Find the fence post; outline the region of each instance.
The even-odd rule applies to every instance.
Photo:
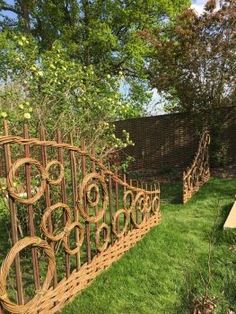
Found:
[[[13,246],[18,240],[18,232],[17,228],[18,224],[17,217],[17,209],[15,204],[15,200],[9,195],[9,204],[11,219],[11,224],[12,242]],[[18,253],[15,258],[16,281],[17,296],[18,304],[24,304],[24,298],[23,289],[22,276],[20,264],[20,258]],[[6,173],[7,177],[10,169],[12,165],[10,144],[4,144],[4,148]],[[4,120],[4,126],[3,124],[4,129],[4,132],[5,136],[9,136],[9,131],[8,124],[6,120]]]
[[[76,159],[74,151],[70,151],[70,158],[71,168],[72,184],[73,198],[74,214],[74,218],[77,223],[79,220],[79,212],[77,206],[78,194],[77,175],[77,166]],[[80,252],[79,251],[76,255],[76,268],[78,271],[81,265],[80,254]],[[78,244],[79,240],[79,231],[76,227],[75,233],[76,241]],[[70,141],[71,145],[74,145],[72,132],[70,135]]]
[[[60,186],[61,184],[61,195],[62,201],[65,205],[67,203],[66,190],[65,181],[65,177],[63,177]],[[68,278],[70,274],[70,256],[69,254],[65,252],[65,261],[66,277]],[[64,166],[63,148],[58,148],[58,161]],[[62,138],[61,133],[58,129],[56,133],[57,143],[61,143],[62,142]],[[66,222],[66,214],[64,211],[64,222]]]
[[[86,240],[86,244],[87,260],[89,264],[91,261],[91,252],[90,235],[90,223],[87,221],[85,221]],[[82,178],[84,178],[86,175],[86,161],[85,156],[83,153],[81,157],[82,174]],[[84,195],[83,205],[85,208],[86,211],[87,209],[87,205],[86,196]],[[82,143],[81,148],[84,153],[85,151],[85,142],[83,139]]]
[[[40,289],[39,267],[36,248],[33,247],[31,251],[32,251],[33,270],[35,286],[36,290],[40,290]],[[33,206],[34,205],[31,204],[27,205],[28,209],[28,223],[30,237],[35,235],[34,216],[34,213]],[[26,164],[25,167],[26,188],[26,190],[28,199],[32,196],[31,187],[31,168],[30,164]],[[25,123],[24,125],[23,136],[25,139],[29,139],[29,134],[28,125]],[[25,156],[26,158],[30,158],[30,147],[29,145],[25,145]]]

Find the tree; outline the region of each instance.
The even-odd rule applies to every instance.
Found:
[[[165,25],[157,30],[155,36],[147,31],[141,32],[141,36],[147,40],[155,49],[155,55],[150,63],[149,72],[149,76],[152,86],[157,88],[158,92],[164,96],[166,100],[166,108],[168,111],[183,112],[188,112],[193,114],[197,129],[201,130],[204,125],[208,124],[211,130],[213,140],[212,145],[213,159],[219,163],[223,160],[227,160],[227,147],[223,147],[221,139],[222,131],[229,119],[235,117],[236,91],[236,80],[235,76],[236,66],[236,4],[235,0],[226,0],[222,1],[216,6],[216,1],[211,0],[207,2],[203,15],[198,16],[194,10],[188,9],[176,18],[175,24],[170,25]],[[228,106],[227,110],[221,109]]]
[[[0,11],[3,15],[3,19],[1,25],[2,30],[8,29],[15,29],[26,34],[31,34],[39,43],[41,50],[50,50],[55,40],[60,40],[65,47],[69,48],[68,52],[73,60],[77,60],[84,65],[94,65],[96,73],[101,77],[108,74],[118,76],[122,71],[126,84],[130,84],[129,95],[133,95],[139,105],[148,101],[149,97],[145,92],[148,88],[148,84],[145,70],[151,51],[150,46],[138,36],[138,31],[143,30],[145,28],[151,30],[159,25],[164,20],[171,18],[190,5],[190,0],[174,0],[170,1],[164,0],[159,1],[155,0],[139,0],[135,1],[125,0],[82,0],[78,1],[74,0],[63,0],[59,1],[55,0],[15,0],[13,5],[6,4],[8,1],[0,0]],[[15,17],[10,19],[5,14],[10,11],[13,12]]]
[[[146,73],[146,69],[152,49],[139,35],[139,31],[145,28],[151,30],[172,17],[190,4],[188,0],[160,0],[133,1],[123,0],[36,0],[18,0],[12,1],[0,0],[0,27],[1,31],[0,36],[0,106],[2,118],[6,116],[16,125],[26,119],[32,122],[32,127],[38,124],[46,126],[50,134],[59,125],[64,131],[68,132],[79,127],[79,135],[86,139],[92,145],[96,142],[96,150],[102,155],[106,154],[108,147],[114,148],[123,146],[131,142],[125,133],[125,143],[115,137],[111,122],[117,119],[137,116],[142,113],[142,106],[151,96],[145,92],[149,89]],[[121,84],[129,87],[127,96],[121,93]]]
[[[178,16],[174,25],[168,25],[158,29],[156,36],[152,36],[149,32],[143,32],[142,36],[146,38],[155,48],[155,56],[150,64],[149,72],[150,74],[151,85],[166,97],[167,101],[167,110],[176,111],[187,111],[201,114],[204,118],[209,111],[212,116],[212,110],[223,107],[236,105],[236,82],[235,78],[236,64],[236,47],[235,43],[236,29],[236,4],[235,0],[225,0],[220,2],[219,9],[216,6],[216,1],[207,1],[203,15],[198,16],[194,10],[190,9]]]
[[[102,79],[96,75],[93,65],[87,67],[75,62],[68,57],[68,50],[56,41],[50,51],[40,52],[36,43],[33,39],[29,41],[26,36],[15,36],[10,39],[4,31],[0,36],[0,75],[1,79],[0,92],[0,117],[9,119],[16,132],[22,129],[22,123],[28,120],[33,131],[37,132],[40,126],[46,127],[49,138],[53,136],[56,128],[61,129],[66,136],[71,132],[76,132],[77,145],[83,139],[90,145],[96,148],[96,152],[103,155],[112,150],[131,143],[126,131],[122,140],[115,137],[112,123],[115,119],[136,116],[140,113],[134,103],[124,100],[119,90],[119,82],[109,75]]]

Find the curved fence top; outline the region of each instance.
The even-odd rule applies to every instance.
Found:
[[[202,134],[199,143],[198,149],[193,161],[190,167],[186,169],[183,173],[183,203],[186,203],[192,196],[200,187],[202,185],[209,179],[210,175],[209,158],[209,154],[210,136],[209,131],[205,129]]]
[[[4,121],[4,133],[0,138],[0,155],[3,166],[0,173],[2,198],[7,206],[4,218],[5,225],[9,228],[11,235],[9,239],[3,237],[0,241],[4,241],[5,253],[0,271],[0,305],[9,312],[18,313],[33,313],[38,310],[42,313],[52,313],[57,310],[78,291],[84,287],[103,269],[109,266],[113,261],[117,259],[145,234],[149,229],[160,221],[160,187],[154,184],[145,184],[134,186],[133,181],[127,181],[125,174],[122,179],[118,174],[111,171],[103,162],[87,151],[85,145],[78,147],[72,144],[63,143],[60,132],[57,132],[56,140],[45,140],[45,132],[42,128],[39,133],[39,138],[31,138],[26,124],[22,136],[9,135],[8,122]],[[89,270],[87,281],[81,283],[79,274],[83,272],[85,268]],[[15,283],[9,289],[9,282]],[[67,289],[73,283],[74,289]],[[10,271],[12,263],[16,267]]]

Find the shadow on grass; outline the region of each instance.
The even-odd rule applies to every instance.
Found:
[[[227,299],[229,304],[235,305],[236,303],[236,293],[235,295],[236,287],[236,282],[235,278],[228,278],[223,287],[224,293],[225,298]]]
[[[193,197],[192,198],[193,201],[197,199],[199,200],[197,201],[203,201],[209,198],[209,194],[212,195],[212,188],[214,185],[214,194],[216,195],[220,195],[225,198],[230,197],[234,198],[235,192],[235,186],[233,181],[229,179],[230,180],[227,179],[223,180],[224,185],[221,180],[215,178],[211,178],[208,182],[201,187],[198,192],[194,193]],[[169,183],[161,183],[161,200],[162,204],[182,204],[182,181],[175,181],[177,182]]]
[[[192,313],[192,305],[194,296],[196,292],[192,286],[193,285],[189,286],[189,281],[188,281],[192,274],[188,273],[186,275],[186,285],[182,286],[179,291],[180,301],[177,305],[176,303],[176,305],[171,313],[182,314],[187,314]]]
[[[226,311],[230,309],[235,311],[236,297],[235,293],[236,287],[236,282],[235,277],[232,273],[228,273],[225,271],[221,274],[214,274],[209,283],[208,280],[208,276],[207,265],[204,265],[202,257],[196,261],[196,265],[190,271],[186,272],[185,276],[184,285],[180,288],[178,293],[180,300],[168,313],[169,314],[190,314],[195,313],[196,308],[195,307],[197,303],[201,306],[205,306],[205,303],[202,303],[204,298],[215,303],[217,307],[218,311],[210,312],[209,313],[229,313]],[[223,276],[222,281],[220,288],[222,295],[215,297],[215,291],[211,288],[216,285],[217,279],[219,275]],[[208,259],[207,255],[204,255],[204,260]],[[198,269],[197,264],[201,265],[201,268]],[[212,268],[214,268],[214,263],[212,263]],[[203,313],[207,313],[209,312],[200,312]],[[224,300],[222,303],[222,298]]]
[[[236,230],[234,229],[229,229],[224,230],[223,227],[226,220],[229,214],[232,207],[233,203],[223,206],[222,209],[220,211],[218,220],[217,221],[214,229],[214,244],[216,245],[224,243],[231,245],[232,245],[236,244]]]
[[[225,300],[223,305],[221,298],[215,300],[220,306],[220,311],[226,311],[230,309],[234,311],[236,310],[236,284],[235,273],[227,270],[228,266],[233,269],[236,265],[236,258],[233,259],[232,252],[236,255],[236,230],[224,230],[223,226],[227,218],[232,207],[232,203],[221,207],[215,224],[212,228],[212,248],[214,252],[219,249],[222,244],[228,246],[228,253],[231,257],[226,260],[221,273],[217,268],[217,264],[215,260],[211,261],[212,275],[212,281],[217,281],[217,277],[222,276],[221,287],[222,294]],[[206,262],[208,259],[208,254],[201,255],[201,258],[194,262],[194,264],[202,266],[198,269],[194,267],[190,271],[185,274],[185,284],[179,289],[180,302],[173,309],[170,313],[178,313],[182,314],[193,313],[194,300],[199,299],[207,287],[207,279],[209,275],[207,271],[208,267]],[[209,292],[209,297],[214,296],[214,292]],[[209,282],[208,290],[211,290],[211,283]],[[222,259],[223,265],[224,265],[224,259]],[[198,278],[204,278],[204,281]],[[224,312],[216,312],[220,314]],[[208,241],[211,241],[209,237]]]
[[[161,202],[164,204],[181,204],[182,202],[182,183],[180,182],[176,182],[174,183],[165,183],[161,184]]]

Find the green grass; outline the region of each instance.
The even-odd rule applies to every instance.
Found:
[[[64,308],[62,314],[77,313],[94,313],[99,314],[107,313],[111,314],[120,313],[160,313],[173,314],[190,313],[192,300],[204,293],[207,285],[209,289],[209,296],[217,299],[216,313],[224,314],[230,308],[236,311],[236,253],[234,249],[236,245],[236,237],[234,232],[226,232],[221,229],[232,205],[236,188],[236,180],[226,180],[212,179],[185,205],[180,205],[180,185],[171,186],[167,185],[162,187],[162,197],[164,201],[162,207],[162,223],[150,231],[148,235],[109,269],[101,275],[71,303]],[[209,243],[212,243],[211,248],[210,268],[211,278],[210,283],[207,284],[209,276],[208,266],[209,252]]]

